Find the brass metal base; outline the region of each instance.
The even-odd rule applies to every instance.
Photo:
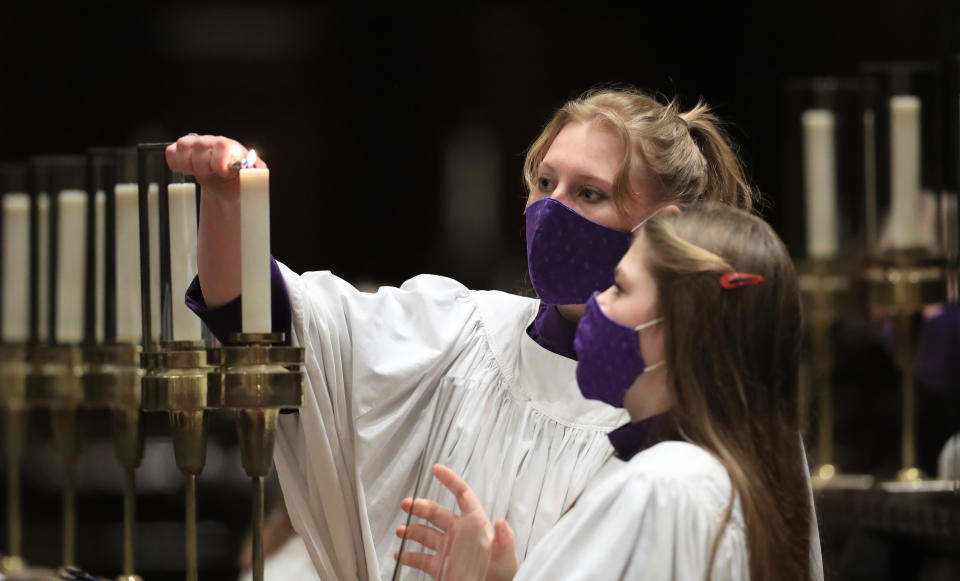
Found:
[[[925,475],[922,470],[916,467],[907,467],[898,471],[896,481],[903,483],[918,483],[925,480]]]

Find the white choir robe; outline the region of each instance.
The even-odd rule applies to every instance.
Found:
[[[728,522],[723,530],[712,566],[709,562],[714,540],[720,532],[724,514],[730,501],[731,481],[723,465],[702,448],[686,442],[666,441],[641,452],[626,462],[613,458],[604,466],[574,506],[526,557],[514,581],[598,580],[641,579],[645,581],[704,581],[710,567],[710,581],[747,581],[749,577],[749,551],[742,509],[738,495]],[[811,526],[811,579],[823,580],[816,522]]]
[[[525,334],[540,305],[536,300],[494,291],[472,291],[448,278],[424,275],[413,278],[399,288],[387,287],[365,294],[327,271],[298,275],[280,265],[291,302],[293,343],[306,349],[304,401],[299,414],[280,417],[275,460],[291,522],[302,537],[323,581],[389,579],[395,566],[393,554],[399,547],[395,527],[406,519],[399,503],[413,493],[423,451],[428,447],[437,400],[447,403],[436,414],[440,433],[426,465],[444,463],[471,485],[492,520],[503,516],[514,529],[520,560],[551,529],[613,452],[606,433],[628,421],[625,411],[582,398],[575,380],[576,362],[544,349]],[[432,476],[423,482],[419,496],[434,499],[453,509],[456,501]],[[418,578],[420,573],[406,568],[402,579]]]
[[[266,557],[264,564],[264,579],[268,581],[282,581],[286,580],[307,581],[317,581],[319,578],[310,556],[301,538],[297,535],[293,535],[274,553]],[[239,581],[252,581],[252,570],[244,570],[239,577]]]

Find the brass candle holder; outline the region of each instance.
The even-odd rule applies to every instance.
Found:
[[[837,487],[848,488],[868,488],[874,483],[870,476],[845,474],[838,470],[834,456],[834,427],[835,423],[833,402],[832,373],[834,366],[834,347],[831,340],[831,329],[841,313],[848,309],[851,302],[851,281],[844,263],[837,259],[809,259],[798,266],[798,281],[803,303],[808,346],[801,370],[799,409],[804,421],[809,409],[816,404],[818,441],[817,464],[813,469],[812,482],[815,488]]]
[[[188,581],[196,581],[198,577],[196,495],[196,479],[204,468],[206,456],[206,410],[218,407],[222,398],[208,380],[215,368],[207,364],[207,347],[201,342],[162,342],[160,351],[142,353],[142,358],[145,375],[142,381],[142,407],[144,411],[163,411],[168,413],[173,441],[176,463],[185,477],[186,525],[186,577]]]
[[[64,567],[75,565],[76,537],[75,475],[80,451],[80,441],[77,423],[77,411],[83,400],[81,381],[84,369],[83,353],[80,345],[66,344],[36,344],[31,347],[29,358],[31,369],[26,381],[26,401],[29,406],[50,409],[54,447],[64,469],[63,502],[63,534],[62,563]]]
[[[892,323],[893,339],[895,359],[901,371],[902,401],[902,427],[901,442],[902,468],[897,474],[897,481],[907,483],[919,483],[925,477],[917,465],[916,387],[914,379],[914,372],[917,356],[917,345],[923,308],[928,305],[943,302],[946,297],[946,262],[943,257],[934,255],[921,248],[889,251],[876,260],[866,271],[869,303],[883,311]]]
[[[124,470],[124,545],[122,574],[118,577],[118,581],[140,581],[140,577],[135,574],[134,533],[136,506],[135,472],[143,458],[144,438],[141,426],[141,383],[144,373],[140,364],[140,345],[128,343],[117,343],[91,347],[86,351],[87,371],[83,378],[84,404],[90,406],[106,407],[110,409],[116,457]]]
[[[272,467],[275,436],[278,414],[281,409],[299,408],[302,403],[304,349],[282,345],[284,338],[282,333],[257,334],[243,333],[231,336],[231,344],[220,349],[220,369],[216,380],[221,386],[224,407],[236,410],[238,419],[238,432],[244,469],[252,479],[254,491],[252,502],[252,571],[254,581],[262,581],[264,573],[263,544],[264,479]]]
[[[8,539],[7,554],[0,559],[0,573],[7,575],[19,573],[26,568],[22,555],[22,529],[20,479],[20,465],[23,457],[27,426],[26,405],[26,384],[29,368],[27,364],[27,346],[23,344],[0,344],[0,412],[3,420],[5,448],[7,463],[7,493]]]

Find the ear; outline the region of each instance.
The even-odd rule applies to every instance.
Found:
[[[661,214],[666,215],[680,213],[681,209],[677,205],[673,204],[669,204],[661,210]]]

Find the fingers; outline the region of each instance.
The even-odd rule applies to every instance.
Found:
[[[435,578],[434,573],[438,570],[437,565],[438,561],[436,556],[418,552],[405,552],[399,555],[399,562],[403,565],[418,569],[425,572]],[[394,552],[394,558],[398,559],[398,554]]]
[[[442,531],[448,530],[452,525],[455,519],[454,513],[432,501],[421,499],[417,499],[414,501],[408,498],[403,501],[401,505],[402,510],[412,513],[413,515],[426,520]]]
[[[478,510],[482,510],[482,506],[475,494],[465,481],[445,466],[437,464],[433,468],[434,475],[443,485],[455,495],[462,514],[464,514]]]
[[[432,527],[420,524],[412,524],[408,527],[404,525],[398,526],[396,533],[397,537],[402,538],[406,537],[408,539],[419,543],[425,547],[434,551],[439,551],[443,542],[443,533]]]
[[[223,178],[231,178],[236,171],[231,167],[232,163],[246,156],[248,150],[236,141],[222,136],[200,135],[191,134],[182,137],[166,148],[166,155],[167,163],[172,171],[195,176],[201,178],[212,176]],[[266,164],[258,160],[257,167],[266,168]]]
[[[501,518],[496,521],[494,528],[495,535],[494,539],[494,543],[497,548],[502,548],[512,550],[513,552],[515,544],[515,536],[513,531],[505,519]]]

